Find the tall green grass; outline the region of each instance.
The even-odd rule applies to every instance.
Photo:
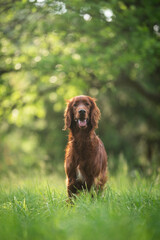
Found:
[[[64,180],[57,177],[37,179],[35,178],[24,180],[21,179],[17,180],[15,179],[11,182],[7,180],[1,182],[0,193],[0,240],[21,240],[25,239],[36,240],[64,239],[77,240],[90,240],[97,239],[122,240],[127,239],[134,240],[156,240],[160,239],[160,181],[158,177],[153,177],[152,180],[145,180],[138,175],[132,181],[125,176],[119,176],[115,178],[110,177],[107,187],[102,196],[98,196],[94,193],[94,197],[87,193],[82,193],[74,200],[74,204],[67,204],[66,201],[67,198]]]

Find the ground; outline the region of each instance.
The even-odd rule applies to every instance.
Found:
[[[127,239],[156,240],[160,239],[160,187],[159,189],[160,180],[156,175],[147,180],[137,175],[132,179],[126,176],[120,176],[114,177],[110,176],[109,181],[102,196],[98,196],[94,193],[94,198],[89,193],[82,193],[75,199],[72,205],[66,203],[67,195],[66,196],[65,180],[59,176],[41,177],[24,178],[2,179],[1,183],[0,204],[0,235],[2,240],[33,240],[67,239],[76,240],[88,240],[99,239],[122,240]]]

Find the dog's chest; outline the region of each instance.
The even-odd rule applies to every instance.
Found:
[[[75,149],[79,156],[80,155],[84,155],[82,154],[86,153],[84,154],[92,152],[94,149],[94,147],[92,143],[91,139],[84,136],[83,139],[79,140],[76,140],[73,144],[74,149]]]
[[[84,174],[83,176],[81,169],[80,171],[79,165],[76,170],[76,179],[82,182],[86,182],[85,181]]]

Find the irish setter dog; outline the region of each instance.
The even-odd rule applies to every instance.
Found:
[[[106,174],[107,164],[107,155],[103,144],[99,137],[96,135],[95,130],[98,126],[98,122],[100,118],[100,111],[96,104],[95,99],[88,96],[80,95],[82,96],[77,96],[69,100],[64,114],[65,120],[65,125],[64,130],[69,129],[69,137],[65,155],[65,170],[67,178],[67,186],[68,196],[71,197],[79,191],[85,189],[87,189],[89,192],[93,184],[97,190],[100,189],[102,190],[106,182],[107,178]]]

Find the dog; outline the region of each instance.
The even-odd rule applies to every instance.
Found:
[[[69,129],[68,143],[65,152],[65,160],[64,165],[65,169],[67,186],[67,190],[69,198],[76,194],[80,191],[84,189],[90,190],[94,184],[96,190],[103,190],[105,184],[107,180],[107,154],[103,144],[99,137],[95,134],[95,129],[98,128],[98,124],[100,117],[100,111],[96,104],[96,100],[89,96],[81,95],[72,98],[68,101],[67,106],[65,110],[64,116],[65,122],[64,130]]]

